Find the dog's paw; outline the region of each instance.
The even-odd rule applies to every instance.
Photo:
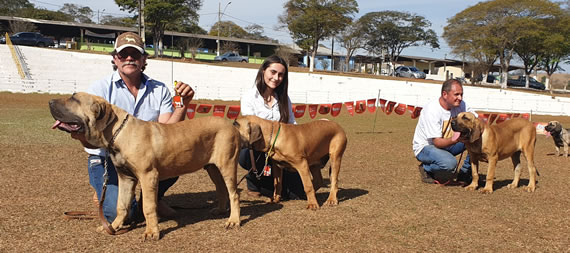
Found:
[[[310,203],[307,205],[307,209],[312,210],[318,210],[319,208],[319,207],[318,203]]]
[[[338,205],[338,200],[336,199],[329,199],[323,204],[329,206],[334,206]]]
[[[224,224],[224,226],[226,229],[239,228],[240,226],[240,222],[239,220],[235,221],[231,220],[227,219],[229,220]]]
[[[507,186],[508,189],[514,189],[518,187],[518,186],[513,184],[513,183],[509,184]]]
[[[160,239],[160,235],[159,231],[152,231],[151,229],[147,229],[143,234],[142,237],[142,241],[156,241]]]
[[[524,190],[530,193],[535,191],[535,186],[527,186],[523,188],[526,189]]]
[[[475,185],[471,184],[465,187],[466,192],[467,191],[475,191],[477,189],[478,185]]]
[[[480,192],[484,194],[489,194],[493,192],[493,189],[492,188],[488,188],[486,187],[480,190]]]

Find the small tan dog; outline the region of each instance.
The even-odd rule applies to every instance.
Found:
[[[557,121],[550,121],[546,127],[545,128],[546,132],[547,130],[553,138],[554,143],[556,148],[556,156],[560,156],[560,148],[564,147],[564,157],[568,157],[568,150],[570,142],[570,134],[568,130],[564,128],[563,128],[561,123]]]
[[[496,166],[497,162],[510,157],[514,165],[515,174],[512,183],[508,185],[508,188],[514,188],[518,187],[521,172],[520,159],[521,152],[523,153],[527,161],[530,177],[528,186],[524,189],[529,192],[534,192],[536,187],[536,180],[537,172],[534,163],[534,153],[536,138],[536,130],[532,123],[524,119],[517,118],[506,121],[498,125],[488,125],[484,123],[474,115],[468,112],[464,112],[457,115],[452,121],[452,130],[457,133],[452,138],[458,139],[465,143],[467,149],[471,160],[473,181],[465,188],[468,190],[475,190],[478,186],[478,169],[480,160],[489,163],[486,179],[486,185],[481,191],[484,193],[492,193]]]
[[[346,148],[347,140],[344,130],[335,122],[326,120],[318,120],[299,125],[289,124],[266,120],[255,116],[244,116],[238,118],[234,123],[239,130],[243,142],[250,146],[253,150],[265,152],[272,150],[270,157],[275,163],[273,174],[275,178],[274,194],[272,200],[274,202],[279,202],[281,198],[282,180],[282,168],[294,168],[299,172],[308,201],[308,209],[318,209],[319,205],[316,200],[315,191],[311,177],[317,181],[321,180],[319,169],[323,166],[322,161],[326,156],[330,156],[331,168],[330,178],[331,182],[331,191],[325,205],[337,205],[338,179],[342,157]]]
[[[54,99],[49,102],[51,114],[58,121],[53,125],[63,131],[84,133],[88,143],[94,146],[108,149],[118,174],[119,189],[116,218],[113,222],[111,231],[120,231],[128,214],[129,206],[133,199],[136,183],[140,181],[143,197],[143,210],[147,228],[143,234],[143,240],[150,239],[158,240],[160,235],[156,210],[158,181],[205,168],[215,184],[219,203],[218,209],[211,210],[217,213],[226,211],[229,200],[231,211],[225,227],[239,227],[240,221],[239,196],[237,192],[237,162],[240,145],[240,134],[232,125],[230,121],[216,117],[206,117],[183,121],[173,124],[163,124],[139,120],[118,107],[109,103],[102,98],[85,93],[76,93],[68,99]],[[182,128],[186,131],[175,131]]]

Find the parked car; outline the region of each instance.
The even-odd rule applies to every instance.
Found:
[[[426,74],[415,67],[411,66],[398,66],[395,71],[395,75],[401,77],[415,78],[424,79],[426,78]]]
[[[526,85],[526,76],[518,76],[517,78],[511,79],[507,79],[507,86],[514,87],[525,87]],[[544,84],[539,82],[535,79],[531,77],[529,77],[529,88],[537,89],[541,90],[545,90],[545,86]]]
[[[20,32],[10,36],[10,41],[11,39],[12,44],[17,45],[38,46],[40,47],[53,46],[55,45],[53,39],[45,37],[39,33],[35,32]],[[4,44],[6,43],[6,39],[4,36],[0,41],[0,43]]]
[[[497,80],[498,80],[496,76],[489,74],[488,73],[486,82],[489,83],[493,83]],[[476,83],[477,82],[481,82],[483,79],[483,75],[480,75],[475,78]]]
[[[214,58],[215,61],[223,61],[242,62],[247,62],[249,61],[248,57],[244,56],[241,56],[237,53],[231,52],[227,52],[223,54]]]

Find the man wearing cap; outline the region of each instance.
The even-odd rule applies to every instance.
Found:
[[[176,92],[182,97],[183,107],[173,108],[171,95],[164,83],[154,80],[143,73],[146,66],[147,53],[144,49],[144,44],[140,36],[131,32],[127,32],[118,36],[115,42],[115,47],[112,53],[112,63],[114,72],[109,76],[92,84],[88,89],[88,93],[102,97],[111,103],[125,110],[130,114],[141,120],[158,122],[167,124],[174,123],[184,120],[188,104],[193,97],[194,92],[190,86],[180,81],[175,88]],[[110,158],[106,154],[105,150],[94,147],[85,141],[85,136],[78,134],[72,134],[72,137],[81,141],[89,155],[88,162],[88,168],[90,183],[95,190],[98,199],[100,199],[104,180],[105,164],[107,158],[108,183],[103,208],[103,212],[108,221],[112,222],[116,216],[116,208],[118,193],[118,185],[117,174]],[[176,212],[160,200],[168,188],[174,184],[178,178],[176,177],[159,182],[158,197],[158,214],[164,217],[173,216]]]
[[[458,134],[452,137],[446,137],[444,133],[452,129],[449,123],[451,118],[462,112],[471,112],[477,115],[475,111],[466,105],[465,101],[463,101],[463,88],[461,82],[455,79],[451,79],[444,82],[441,89],[441,96],[437,99],[430,102],[423,107],[416,127],[413,139],[413,150],[417,160],[421,162],[419,169],[421,180],[425,183],[437,183],[444,184],[451,183],[455,177],[455,169],[458,163],[455,156],[462,153],[465,149],[465,145],[457,139]],[[469,156],[467,155],[463,165],[458,174],[456,182],[470,183],[471,179],[471,168]]]

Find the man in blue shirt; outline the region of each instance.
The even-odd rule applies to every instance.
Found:
[[[174,123],[184,120],[188,104],[193,97],[194,92],[190,86],[181,82],[175,87],[175,92],[182,97],[183,107],[173,108],[171,95],[167,87],[162,83],[152,79],[143,73],[146,66],[147,53],[144,49],[144,44],[140,36],[131,32],[126,32],[117,37],[114,50],[111,54],[114,72],[109,76],[92,84],[88,89],[88,93],[102,97],[111,103],[125,110],[130,114],[141,120],[158,122],[167,124]],[[108,221],[112,222],[115,218],[118,193],[118,185],[117,174],[110,158],[104,149],[100,149],[87,143],[84,136],[76,133],[71,136],[81,141],[89,155],[88,164],[90,183],[96,192],[97,198],[101,200],[101,195],[105,172],[104,163],[107,158],[108,183],[103,208],[103,212]],[[178,177],[159,181],[158,197],[159,201],[157,209],[159,215],[165,217],[173,216],[176,212],[161,200],[168,188],[174,184]]]

